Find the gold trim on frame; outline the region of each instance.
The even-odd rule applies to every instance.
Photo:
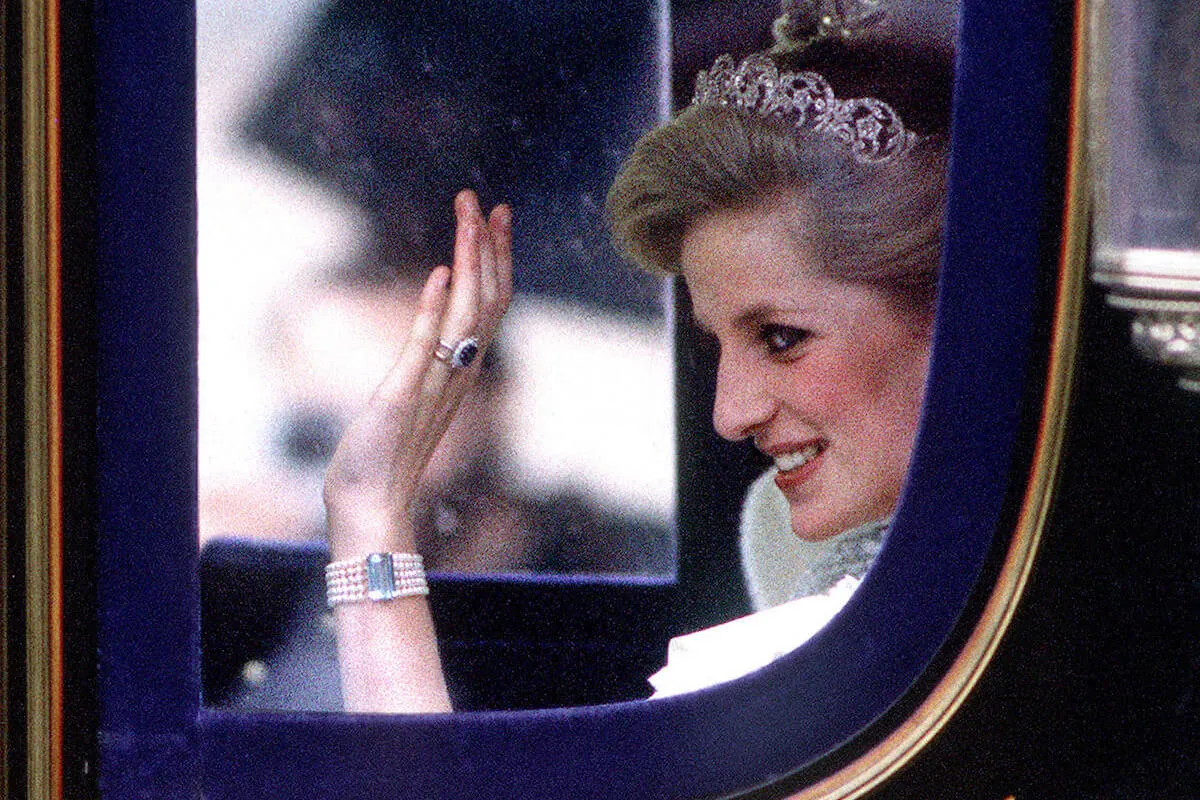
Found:
[[[909,718],[878,745],[836,773],[791,796],[791,800],[854,800],[876,788],[914,757],[949,721],[985,671],[1019,603],[1039,546],[1042,531],[1054,494],[1072,384],[1087,263],[1088,197],[1085,157],[1085,108],[1088,0],[1078,0],[1075,11],[1068,157],[1058,284],[1044,402],[1029,481],[1009,550],[979,622],[944,677]]]
[[[59,230],[59,132],[57,128],[59,100],[58,6],[56,0],[27,0],[22,7],[22,44],[21,175],[24,338],[25,507],[26,705],[26,793],[29,798],[62,798],[63,662],[62,615],[61,390],[60,269]]]
[[[8,437],[10,390],[8,379],[9,353],[8,328],[11,323],[7,276],[0,280],[0,528],[4,533],[0,535],[0,698],[4,698],[0,713],[0,747],[5,755],[0,764],[0,797],[10,797],[9,755],[11,744],[12,709],[8,699],[11,695],[8,676],[9,654],[9,638],[8,616],[10,606],[8,576],[11,571],[8,546],[9,518],[8,500],[9,496],[8,456],[11,443]],[[9,77],[6,70],[0,68],[0,140],[4,145],[4,158],[0,160],[0,196],[5,219],[10,212],[8,197],[8,155],[10,144],[8,123],[8,95]],[[9,28],[7,15],[0,13],[0,64],[7,64]],[[0,263],[10,270],[7,224],[0,224]]]

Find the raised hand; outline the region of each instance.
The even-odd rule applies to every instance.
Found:
[[[499,205],[485,221],[473,192],[464,191],[454,200],[457,226],[453,268],[441,266],[432,271],[421,293],[416,316],[397,361],[362,412],[345,431],[326,472],[325,500],[332,560],[358,559],[375,552],[413,552],[415,540],[410,514],[419,479],[461,401],[478,376],[482,351],[491,343],[512,294],[511,211]],[[338,604],[335,613],[344,708],[349,711],[394,712],[448,712],[451,707],[442,672],[435,632],[426,599],[418,594],[384,601]],[[470,360],[458,343],[474,338],[479,349]]]
[[[410,514],[420,477],[462,399],[477,379],[483,350],[491,344],[512,295],[511,210],[498,205],[485,221],[473,192],[463,191],[454,200],[457,229],[452,269],[441,265],[432,271],[421,292],[416,316],[398,359],[365,408],[344,433],[326,472],[325,497],[332,558],[356,558],[372,551],[412,550],[414,543]],[[455,364],[454,351],[466,362],[471,347],[458,347],[471,338],[479,349],[465,366]]]

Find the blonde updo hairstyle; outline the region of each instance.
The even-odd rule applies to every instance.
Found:
[[[715,212],[744,210],[792,198],[801,200],[796,214],[807,244],[815,249],[828,278],[875,288],[899,310],[920,320],[932,319],[944,222],[950,96],[952,72],[950,55],[940,50],[875,41],[827,40],[798,54],[771,54],[780,71],[817,71],[830,82],[838,98],[873,97],[888,103],[920,138],[901,155],[885,163],[858,163],[847,148],[826,134],[800,133],[783,121],[718,106],[689,106],[672,120],[645,135],[634,148],[608,194],[607,210],[617,247],[636,264],[654,273],[678,274],[682,240],[698,219]]]

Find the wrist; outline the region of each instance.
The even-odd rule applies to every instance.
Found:
[[[335,561],[365,557],[368,553],[383,552],[415,552],[415,534],[410,520],[398,520],[386,514],[369,514],[360,513],[352,515],[329,514],[327,528],[331,559]]]

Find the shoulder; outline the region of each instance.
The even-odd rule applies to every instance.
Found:
[[[765,666],[808,641],[838,613],[853,594],[860,580],[847,575],[826,593],[796,599],[725,623],[672,639],[668,645],[667,664],[649,679],[659,697],[694,691],[743,676]]]

